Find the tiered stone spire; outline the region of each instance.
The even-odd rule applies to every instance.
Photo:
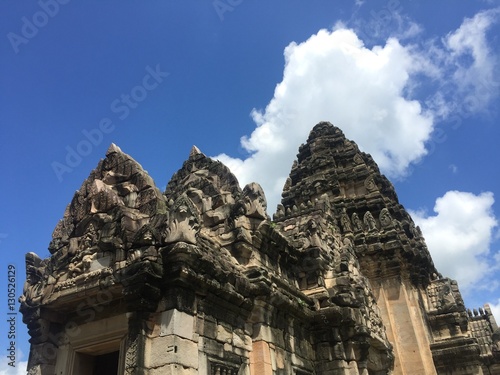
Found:
[[[353,242],[364,274],[372,278],[384,277],[399,275],[410,278],[416,283],[428,283],[432,274],[436,272],[419,228],[415,226],[411,217],[399,202],[393,186],[380,172],[378,167],[369,154],[362,153],[354,142],[347,140],[340,129],[327,122],[321,122],[313,128],[306,143],[300,146],[298,155],[285,186],[275,219],[287,225],[296,218],[305,218],[319,208],[328,206],[331,214],[331,221],[329,225],[337,230],[339,235]],[[304,231],[299,236],[304,238]]]

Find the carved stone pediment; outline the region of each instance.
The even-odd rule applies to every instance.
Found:
[[[154,219],[166,213],[166,202],[160,191],[155,186],[152,180],[136,161],[124,153],[114,144],[107,150],[106,159],[100,161],[96,168],[83,183],[66,209],[63,218],[57,225],[53,233],[53,238],[49,246],[52,257],[42,262],[32,254],[27,256],[29,267],[29,275],[22,300],[26,306],[40,305],[42,295],[45,301],[53,301],[58,298],[60,292],[68,293],[74,288],[90,288],[105,279],[107,285],[115,283],[116,264],[127,259],[127,252],[141,241],[141,245],[148,242],[147,232],[140,229],[149,225],[150,232],[157,232],[150,224],[160,225]],[[139,239],[138,232],[142,233]]]

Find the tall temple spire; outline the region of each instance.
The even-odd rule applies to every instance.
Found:
[[[356,144],[346,138],[340,129],[327,122],[321,122],[313,128],[306,143],[300,146],[296,161],[293,166],[284,188],[282,202],[275,217],[280,222],[287,223],[294,218],[309,217],[318,207],[318,201],[331,207],[331,224],[339,229],[341,235],[352,240],[360,257],[361,264],[366,266],[364,272],[371,277],[377,277],[388,272],[411,278],[416,283],[428,283],[435,270],[421,233],[405,209],[399,202],[393,186],[380,172],[379,168],[370,156],[360,151]],[[381,258],[387,258],[382,267],[372,268]],[[397,254],[403,258],[396,262],[389,259]],[[374,257],[379,257],[376,263]]]

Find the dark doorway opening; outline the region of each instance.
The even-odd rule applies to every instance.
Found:
[[[94,358],[93,375],[114,375],[118,373],[119,357],[119,351],[109,353],[95,356]]]

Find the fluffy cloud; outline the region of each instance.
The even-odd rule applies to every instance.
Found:
[[[450,58],[453,64],[457,64],[457,68],[453,74],[456,81],[462,90],[469,90],[472,88],[478,94],[484,87],[482,86],[490,86],[496,82],[497,90],[499,82],[494,76],[496,65],[496,57],[491,50],[486,37],[486,33],[489,28],[496,20],[499,13],[499,8],[478,13],[472,18],[466,18],[460,27],[454,32],[447,35],[444,42],[450,53]],[[472,56],[471,60],[465,58],[467,55]]]
[[[26,375],[27,362],[18,362],[17,364],[16,362],[16,367],[12,367],[5,364],[0,370],[0,375]]]
[[[354,140],[362,150],[372,155],[384,173],[393,178],[404,177],[409,166],[427,154],[426,144],[433,133],[436,118],[446,118],[467,95],[479,102],[469,106],[468,110],[484,108],[493,96],[493,91],[479,95],[481,87],[477,77],[494,83],[495,57],[487,43],[486,30],[497,19],[498,9],[479,13],[471,19],[465,19],[460,28],[441,39],[405,45],[395,38],[388,38],[383,44],[368,48],[353,30],[339,24],[332,30],[321,30],[302,43],[291,43],[284,51],[285,63],[283,79],[276,87],[273,97],[264,110],[253,109],[252,114],[256,127],[250,136],[241,137],[241,145],[250,155],[244,160],[223,154],[216,157],[230,167],[242,184],[256,181],[262,184],[269,202],[269,212],[273,212],[280,199],[282,188],[301,142],[305,141],[311,128],[318,122],[326,120],[342,128],[347,137]],[[421,86],[437,84],[435,94],[417,98],[413,95]],[[443,76],[447,84],[438,84]],[[406,22],[409,27],[416,28],[412,22]],[[398,27],[397,35],[404,34]]]
[[[495,318],[496,322],[500,322],[500,299],[499,299],[495,302],[497,303],[490,302],[489,304],[492,311],[492,313]]]
[[[418,101],[406,99],[404,93],[412,76],[423,67],[413,58],[411,49],[403,47],[396,39],[388,39],[385,45],[368,49],[352,30],[338,28],[332,31],[321,30],[301,44],[291,43],[285,50],[285,65],[283,81],[277,85],[273,98],[264,111],[254,110],[252,116],[257,126],[251,136],[242,138],[242,146],[252,154],[245,160],[235,159],[223,154],[216,157],[231,168],[242,183],[257,181],[263,185],[273,210],[299,146],[307,137],[310,130],[317,122],[327,120],[341,127],[348,137],[355,140],[363,150],[370,152],[384,171],[392,176],[399,176],[404,174],[409,164],[425,155],[425,143],[433,129],[432,115],[424,111]]]
[[[492,101],[499,93],[500,85],[498,54],[489,45],[487,34],[491,26],[497,21],[500,14],[500,7],[480,12],[471,18],[465,18],[461,26],[456,30],[451,32],[438,43],[434,41],[428,43],[427,47],[429,51],[428,56],[435,66],[439,67],[440,74],[437,78],[441,85],[434,95],[427,102],[436,114],[445,117],[453,113],[457,113],[463,116],[471,112],[484,111]]]
[[[27,361],[21,361],[24,357],[22,352],[19,350],[17,350],[16,357],[15,367],[9,365],[10,361],[5,354],[0,359],[0,375],[26,375]]]
[[[450,191],[443,196],[437,199],[434,209],[435,215],[428,215],[423,212],[413,212],[412,215],[415,221],[421,228],[437,269],[444,275],[457,280],[463,292],[469,291],[481,281],[487,280],[498,267],[498,263],[490,252],[490,244],[493,239],[494,230],[498,224],[492,210],[494,199],[493,194],[488,192],[477,195],[468,192]]]

